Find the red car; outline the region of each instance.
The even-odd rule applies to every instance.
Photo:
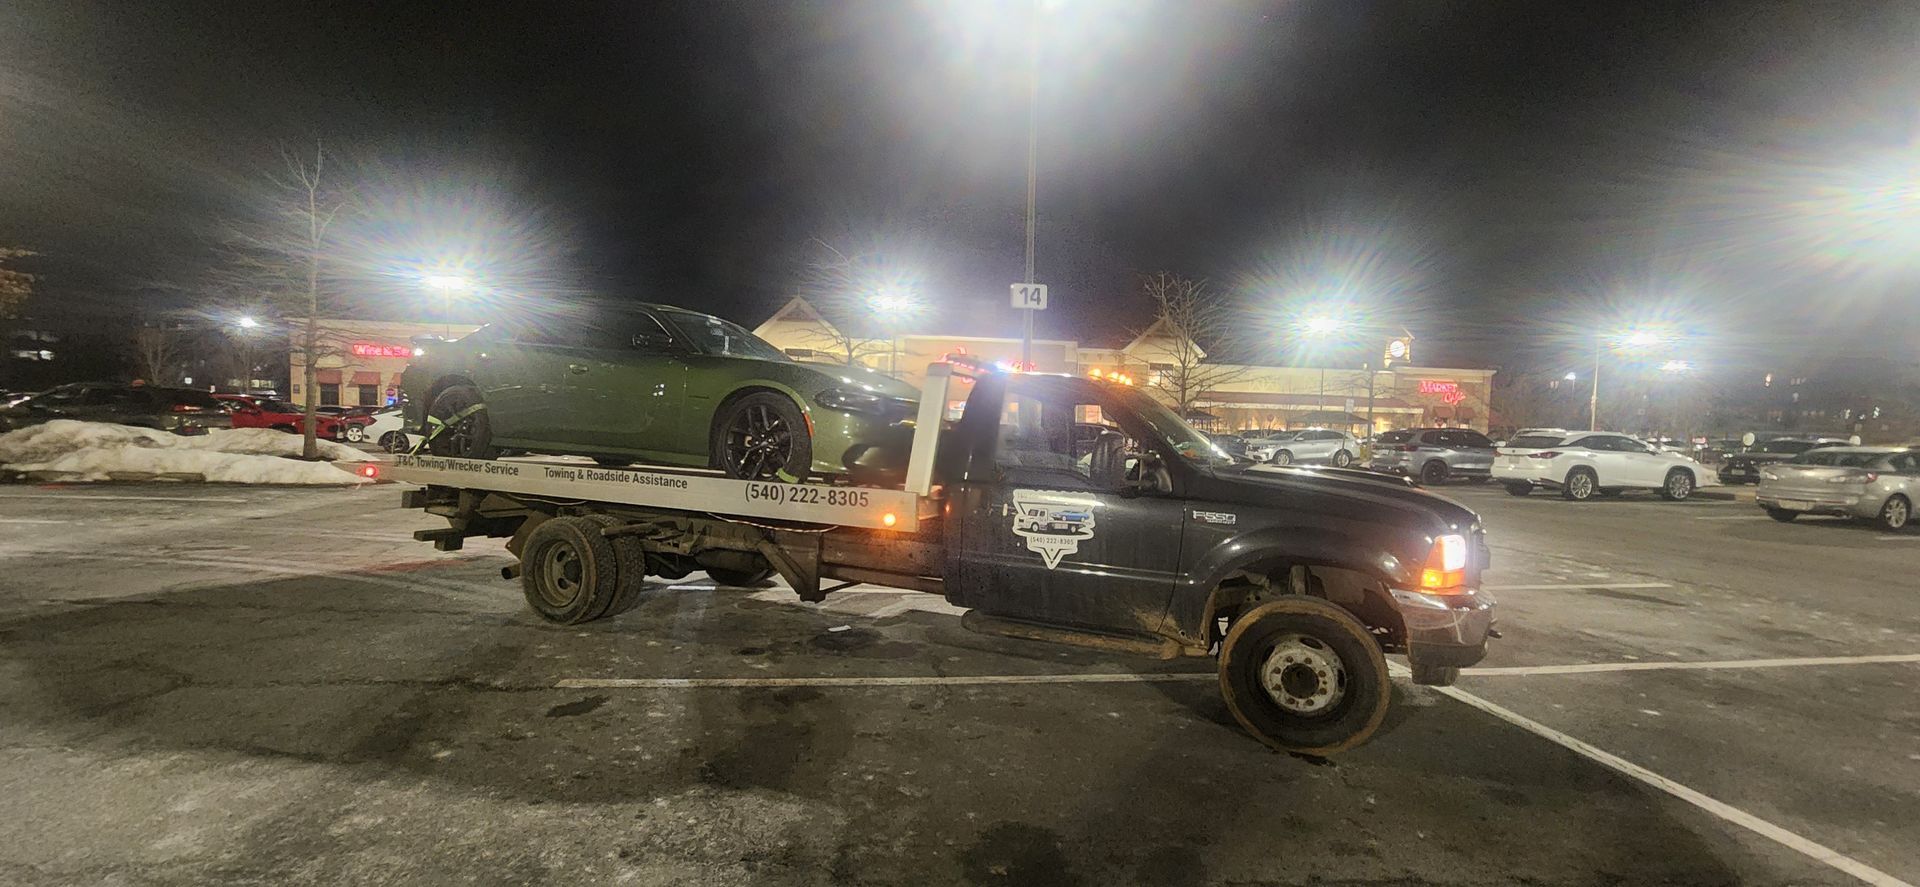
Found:
[[[233,428],[270,428],[291,433],[303,433],[304,410],[300,407],[277,399],[234,394],[213,394],[231,412]],[[316,436],[338,441],[346,436],[347,423],[340,417],[316,413]]]

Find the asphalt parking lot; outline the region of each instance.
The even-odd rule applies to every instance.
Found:
[[[1920,533],[1895,536],[1834,519],[1775,524],[1741,497],[1676,503],[1633,497],[1578,504],[1486,486],[1446,488],[1486,518],[1505,639],[1450,692],[1399,684],[1388,724],[1370,744],[1327,762],[1278,755],[1239,732],[1201,662],[1163,663],[969,634],[939,598],[863,587],[811,606],[779,588],[716,588],[700,574],[660,586],[632,613],[579,628],[547,627],[525,610],[496,542],[445,555],[407,538],[430,519],[397,509],[397,487],[328,491],[121,484],[88,488],[0,487],[0,882],[12,884],[396,883],[883,884],[1891,884],[1920,879]]]

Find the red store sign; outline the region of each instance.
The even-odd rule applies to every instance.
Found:
[[[350,349],[352,355],[358,357],[389,358],[412,358],[414,348],[409,345],[394,345],[364,342],[356,342],[351,344]]]
[[[1459,383],[1455,381],[1422,379],[1418,381],[1418,392],[1425,395],[1437,395],[1447,404],[1457,404],[1465,398],[1465,394],[1461,391]]]

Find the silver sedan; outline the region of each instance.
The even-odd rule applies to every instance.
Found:
[[[1807,451],[1789,462],[1763,466],[1755,501],[1773,519],[1789,522],[1802,514],[1849,516],[1868,521],[1892,532],[1904,529],[1911,521],[1916,500],[1920,500],[1920,449],[1904,447],[1829,447]]]

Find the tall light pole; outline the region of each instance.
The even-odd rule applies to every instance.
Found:
[[[1616,342],[1615,350],[1623,350],[1644,348],[1671,339],[1670,335],[1650,329],[1635,329],[1615,335]],[[1590,431],[1597,431],[1597,418],[1598,386],[1600,375],[1601,361],[1606,335],[1595,335],[1594,344],[1594,366],[1590,394]]]
[[[1338,332],[1342,326],[1339,319],[1330,315],[1317,315],[1305,319],[1301,325],[1302,330],[1310,337],[1319,342],[1323,342]],[[1319,374],[1319,389],[1316,399],[1317,411],[1324,413],[1325,379],[1326,370],[1325,363],[1325,356],[1321,355],[1316,362],[1320,363]]]
[[[441,293],[443,297],[444,338],[451,341],[451,317],[453,300],[456,295],[466,293],[472,289],[472,281],[467,277],[451,274],[431,274],[424,277],[423,282],[428,289]]]
[[[898,378],[898,363],[899,322],[918,312],[919,304],[910,291],[895,287],[882,287],[869,298],[869,305],[889,332],[889,352],[888,375]]]
[[[1030,285],[1035,283],[1035,245],[1037,190],[1037,111],[1039,84],[1040,17],[1042,13],[1042,0],[1033,0],[1029,29],[1028,84],[1029,126],[1027,152],[1025,239],[1025,269],[1023,282]],[[1034,310],[1025,309],[1021,357],[1023,370],[1031,369],[1034,325]]]

